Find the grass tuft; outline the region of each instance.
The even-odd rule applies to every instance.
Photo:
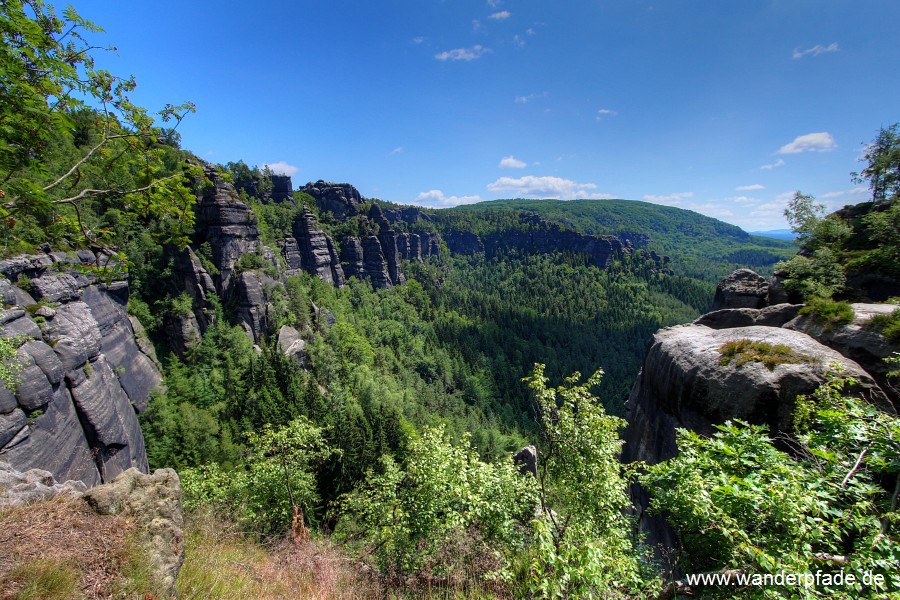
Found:
[[[828,331],[852,322],[855,316],[853,309],[848,303],[836,301],[825,298],[813,298],[808,301],[806,305],[800,310],[800,314],[807,314],[811,315],[815,322],[823,327]]]
[[[900,344],[900,308],[890,313],[875,316],[870,319],[867,324],[867,328],[876,331],[880,333],[891,342]]]
[[[778,364],[798,364],[810,362],[811,358],[795,351],[787,345],[779,344],[771,344],[764,342],[743,339],[726,342],[716,350],[722,355],[719,365],[726,366],[733,362],[736,369],[749,362],[762,362],[771,372]]]

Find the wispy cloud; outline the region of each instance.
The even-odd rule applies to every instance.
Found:
[[[818,196],[821,199],[827,199],[838,198],[848,196],[868,196],[870,193],[870,189],[865,187],[856,187],[849,190],[835,191],[822,194]]]
[[[818,44],[810,48],[804,49],[795,48],[791,57],[795,60],[801,59],[806,56],[817,56],[826,53],[838,52],[840,49],[837,43],[835,42],[825,46]]]
[[[399,146],[390,151],[390,155],[396,155],[400,154],[404,152],[404,148],[401,146]]]
[[[597,121],[601,121],[608,117],[619,115],[617,111],[607,108],[602,108],[597,111],[597,115],[596,117]]]
[[[520,104],[525,104],[530,102],[536,99],[548,97],[548,92],[544,92],[539,94],[534,93],[532,94],[521,96],[515,96],[515,103]]]
[[[423,43],[427,39],[423,36],[417,36],[413,38],[412,37],[411,43],[418,45]]]
[[[795,154],[810,151],[828,151],[838,147],[835,141],[829,132],[819,132],[802,135],[797,137],[791,142],[782,146],[778,151],[779,154]]]
[[[524,168],[528,165],[524,162],[515,158],[515,157],[511,155],[501,159],[498,166],[501,168]]]
[[[273,173],[291,176],[299,172],[299,168],[284,161],[280,161],[273,163],[268,163],[264,165],[270,169]]]
[[[460,60],[469,61],[477,59],[486,54],[491,52],[491,50],[480,45],[475,45],[468,48],[461,48],[445,51],[435,55],[435,58],[442,61],[452,60],[456,61]]]
[[[642,200],[649,202],[658,204],[675,205],[681,204],[684,200],[694,197],[694,192],[682,192],[680,193],[676,193],[665,195],[644,195]]]
[[[448,196],[440,190],[430,190],[419,194],[412,203],[426,206],[439,207],[450,207],[465,204],[470,204],[482,201],[479,195],[470,196],[456,196],[454,195]]]
[[[730,198],[732,202],[741,204],[745,204],[759,202],[759,199],[751,197],[745,196],[739,196],[737,197]]]
[[[502,10],[504,11],[493,12],[489,17],[490,19],[500,21],[508,19],[511,15],[510,11]]]
[[[496,8],[502,4],[502,0],[487,0],[487,3],[490,8]]]
[[[734,189],[737,191],[753,191],[766,189],[764,185],[758,184],[753,184],[751,185],[739,186]]]
[[[609,199],[615,196],[594,192],[598,186],[593,183],[580,183],[575,181],[553,176],[525,176],[520,178],[502,177],[487,185],[488,190],[495,193],[511,193],[518,197],[557,198],[562,200],[583,199]]]
[[[760,167],[761,170],[770,170],[784,166],[786,164],[784,160],[779,158],[773,163],[765,164]]]

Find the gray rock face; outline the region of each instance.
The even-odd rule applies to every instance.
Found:
[[[93,488],[84,494],[84,498],[97,513],[103,515],[125,514],[134,518],[139,528],[142,548],[146,549],[145,556],[152,568],[153,574],[164,597],[175,598],[176,594],[175,582],[184,560],[184,528],[180,479],[173,469],[158,469],[151,475],[144,474],[134,469],[129,469],[114,479],[111,483]]]
[[[289,236],[279,241],[279,248],[287,268],[286,275],[292,275],[303,269],[302,258],[297,241],[294,237]]]
[[[384,256],[381,244],[379,240],[376,236],[370,236],[362,239],[362,245],[365,264],[364,270],[366,275],[371,281],[373,286],[377,289],[384,289],[393,286],[388,269],[388,263]]]
[[[293,231],[298,247],[301,258],[302,269],[338,287],[342,286],[345,282],[344,274],[333,241],[321,231],[314,215],[305,207],[303,213],[297,217],[293,224]]]
[[[205,188],[199,200],[199,212],[197,222],[197,228],[203,239],[197,242],[209,241],[212,251],[212,261],[220,272],[221,287],[225,287],[235,264],[242,254],[256,251],[259,246],[257,220],[255,213],[240,198],[233,185],[223,180],[213,168],[207,168],[206,176],[214,182],[214,186]]]
[[[369,213],[369,217],[379,228],[377,236],[381,246],[383,256],[387,264],[387,272],[392,285],[400,285],[405,283],[405,277],[400,268],[400,253],[399,249],[401,237],[399,233],[391,228],[390,224],[383,214],[380,207],[376,204],[372,204]]]
[[[77,299],[80,294],[80,287],[73,276],[65,273],[54,275],[47,275],[32,280],[31,285],[32,295],[38,300],[42,299],[52,302],[66,302]]]
[[[344,273],[347,278],[354,277],[361,279],[366,276],[365,269],[365,265],[362,244],[359,238],[351,236],[345,236],[341,241],[341,263]]]
[[[308,362],[308,354],[306,351],[306,344],[299,331],[292,327],[284,324],[278,331],[277,340],[278,348],[287,356],[294,359],[301,367]]]
[[[715,431],[713,425],[736,419],[768,426],[772,436],[790,429],[796,395],[811,393],[826,380],[824,372],[833,361],[843,365],[846,375],[860,379],[863,394],[884,402],[884,395],[873,380],[858,364],[803,333],[782,328],[758,326],[712,329],[703,325],[692,324],[666,328],[657,332],[647,353],[643,368],[627,403],[629,412],[622,458],[624,462],[641,460],[653,465],[676,455],[675,429],[686,428],[709,436]],[[722,354],[717,350],[726,342],[744,339],[788,346],[809,359],[801,364],[779,364],[770,371],[761,362],[751,362],[735,368],[734,362],[722,365]],[[650,501],[646,493],[637,485],[631,492],[641,525],[649,534],[649,543],[676,546],[674,534],[663,519],[641,513]]]
[[[329,211],[341,219],[355,215],[360,212],[360,204],[364,201],[354,186],[344,183],[333,183],[320,181],[309,183],[299,190],[315,198],[318,209]]]
[[[768,282],[750,269],[738,269],[718,284],[715,295],[712,310],[740,308],[762,308],[766,306],[769,289]]]
[[[714,329],[721,329],[739,327],[746,327],[756,325],[774,327],[781,327],[796,317],[803,305],[799,304],[779,304],[759,309],[745,308],[721,309],[703,315],[694,321],[694,324],[704,325]]]
[[[259,342],[263,336],[272,332],[271,316],[273,308],[268,298],[270,290],[281,284],[257,270],[242,272],[236,279],[232,296],[235,302],[238,322],[255,342]]]
[[[855,303],[852,306],[855,316],[849,324],[831,328],[818,324],[812,315],[800,315],[785,324],[785,328],[802,332],[855,361],[871,375],[888,396],[894,411],[900,410],[900,391],[893,387],[887,377],[890,365],[883,360],[896,352],[900,352],[900,347],[891,343],[883,336],[877,332],[867,328],[868,321],[873,317],[880,314],[889,314],[898,309],[895,305]]]
[[[401,259],[422,262],[423,258],[422,247],[422,240],[420,234],[406,233],[399,233],[398,248]]]
[[[272,188],[270,194],[270,200],[274,202],[280,202],[293,201],[293,190],[291,177],[288,175],[271,174]]]
[[[55,271],[51,273],[35,272],[32,282],[45,282],[39,297],[63,303],[53,308],[45,306],[34,312],[42,319],[40,327],[22,308],[15,307],[0,314],[0,336],[22,335],[31,339],[20,345],[17,359],[22,368],[18,376],[14,395],[8,390],[0,390],[0,457],[18,469],[44,468],[60,480],[79,480],[88,486],[95,485],[131,467],[147,470],[144,442],[135,413],[144,409],[151,390],[162,382],[158,366],[136,343],[133,325],[125,310],[128,293],[126,282],[94,285],[91,278]],[[77,261],[79,257],[55,257],[58,265],[63,259]],[[57,294],[53,290],[77,290],[77,293]]]
[[[87,489],[81,481],[68,481],[62,484],[57,483],[50,472],[38,469],[31,469],[25,472],[21,472],[12,467],[9,463],[0,462],[0,507],[21,506],[44,500],[48,500],[59,495],[67,495],[80,496]]]
[[[536,447],[532,445],[523,448],[515,454],[513,456],[514,464],[518,466],[521,474],[530,474],[537,478],[537,462],[538,460]]]

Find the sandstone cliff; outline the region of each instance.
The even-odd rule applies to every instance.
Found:
[[[629,411],[622,459],[625,463],[640,460],[653,465],[676,455],[675,430],[683,427],[709,436],[717,424],[736,419],[767,426],[773,437],[790,433],[795,396],[812,392],[826,380],[826,372],[839,364],[845,375],[859,380],[858,393],[883,409],[893,412],[898,401],[894,390],[884,385],[883,357],[900,350],[877,333],[864,329],[864,321],[871,313],[896,309],[882,305],[854,305],[858,317],[850,324],[830,329],[817,325],[813,317],[798,315],[801,306],[788,304],[766,305],[770,296],[769,283],[750,270],[738,270],[718,285],[716,297],[717,310],[702,316],[691,324],[662,329],[654,335],[640,374],[626,405]],[[768,366],[754,360],[736,367],[736,361],[723,360],[722,344],[740,339],[790,347],[799,360]],[[649,499],[644,491],[636,486],[631,493],[642,527],[650,533],[649,541],[671,547],[676,545],[674,535],[661,518],[644,515]]]
[[[125,310],[129,290],[126,281],[100,282],[95,275],[80,273],[75,267],[82,262],[97,261],[89,251],[75,255],[58,253],[20,257],[0,262],[0,289],[5,307],[0,314],[0,335],[18,347],[11,389],[0,388],[0,458],[21,470],[37,467],[48,470],[59,480],[79,480],[90,486],[110,480],[131,467],[148,470],[144,442],[136,414],[146,408],[149,394],[162,380],[150,346],[137,344],[134,327]]]

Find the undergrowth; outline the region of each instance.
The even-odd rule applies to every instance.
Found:
[[[894,343],[900,343],[900,308],[888,314],[877,315],[870,319],[867,324],[868,328],[879,332],[890,341]]]
[[[719,364],[723,366],[729,365],[733,361],[736,368],[750,362],[762,362],[771,372],[778,364],[798,364],[811,361],[810,357],[799,353],[786,345],[741,339],[726,342],[716,350],[723,355]]]
[[[815,322],[829,331],[835,328],[852,322],[855,316],[853,309],[849,303],[825,298],[813,298],[808,301],[806,305],[800,310],[800,314],[811,315]]]

